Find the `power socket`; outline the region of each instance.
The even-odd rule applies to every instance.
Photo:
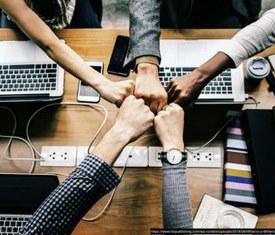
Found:
[[[194,153],[190,152],[187,152],[187,167],[202,167],[213,168],[217,168],[221,167],[222,149],[221,147],[205,147],[199,152]],[[162,167],[162,163],[159,157],[159,153],[164,150],[163,149],[163,148],[159,146],[150,146],[149,149],[149,167]],[[191,151],[196,149],[200,147],[187,147],[187,149]]]
[[[148,151],[149,151],[149,155],[148,162],[149,167],[162,167],[162,163],[160,159],[160,155],[159,155],[162,150],[163,152],[163,148],[159,146],[149,146]]]
[[[135,146],[133,149],[133,146],[126,146],[121,153],[114,163],[113,167],[124,167],[126,162],[127,157],[129,156],[126,167],[147,167],[148,165],[148,148],[143,146]],[[131,153],[131,156],[128,155]]]
[[[55,166],[74,167],[76,164],[76,147],[68,146],[43,146],[41,151],[42,161],[40,161],[40,166]]]
[[[201,149],[203,150],[196,152],[195,150],[199,148],[197,147],[188,147],[188,154],[187,167],[200,167],[213,168],[217,168],[221,167],[222,152],[222,148],[220,147],[205,147]],[[191,151],[194,150],[194,152]]]
[[[88,146],[81,146],[77,147],[77,156],[76,165],[78,166],[86,157],[88,153]],[[91,152],[94,148],[93,145],[90,149]]]

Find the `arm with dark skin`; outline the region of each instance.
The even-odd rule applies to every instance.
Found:
[[[220,73],[226,69],[234,66],[232,59],[224,53],[219,52],[205,63],[197,68],[189,74],[179,77],[171,79],[171,80],[167,88],[168,97],[170,102],[174,102],[184,107],[193,104],[196,100],[204,86],[214,78]]]

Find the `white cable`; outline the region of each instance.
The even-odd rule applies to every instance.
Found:
[[[70,175],[64,173],[56,172],[48,172],[44,174],[54,175],[59,176],[57,175],[67,177]]]
[[[109,199],[101,211],[95,216],[91,218],[87,218],[83,217],[82,220],[88,222],[93,222],[100,218],[102,215],[106,210],[109,206],[111,202],[118,187],[118,186],[114,188],[109,198]],[[127,157],[121,173],[119,177],[120,177],[121,180],[125,172],[128,160],[132,153],[132,152],[139,142],[144,139],[151,136],[155,136],[155,134],[148,134],[136,140],[129,153]]]
[[[33,150],[31,146],[26,140],[22,138],[17,136],[1,135],[0,136],[2,138],[17,139],[23,142],[29,147],[32,154],[32,158],[11,158],[4,155],[5,159],[15,161],[30,161],[31,159],[32,163],[31,167],[28,173],[32,173],[34,169],[35,165],[35,161],[39,160],[34,158],[36,157],[35,156]]]
[[[13,130],[11,136],[7,135],[0,135],[1,138],[8,138],[10,139],[4,152],[4,158],[8,160],[15,161],[32,161],[31,169],[30,169],[29,173],[33,172],[35,166],[35,162],[37,161],[41,161],[42,157],[38,150],[33,145],[29,136],[29,127],[32,120],[40,111],[50,106],[63,105],[88,106],[89,108],[98,107],[104,110],[105,116],[104,114],[104,119],[96,133],[89,144],[88,153],[94,141],[104,126],[106,122],[108,117],[108,113],[106,108],[103,106],[96,104],[85,103],[67,102],[63,102],[61,103],[54,103],[46,105],[42,107],[35,111],[29,119],[26,126],[26,136],[27,140],[23,139],[22,137],[14,136],[17,126],[17,122],[16,117],[13,111],[10,109],[4,106],[0,106],[0,108],[8,110],[12,115],[14,120],[14,125]],[[10,150],[11,144],[13,139],[17,139],[22,141],[26,144],[27,144],[31,151],[32,157],[30,158],[12,158],[7,156],[7,151]],[[39,159],[35,158],[35,153],[40,157]]]
[[[3,106],[0,106],[1,109],[5,109],[9,111],[12,115],[14,122],[14,126],[11,135],[0,135],[1,138],[6,138],[10,139],[4,151],[4,157],[6,160],[17,161],[27,161],[31,160],[32,162],[31,168],[30,169],[28,173],[32,173],[34,169],[35,165],[35,159],[35,155],[33,150],[29,143],[23,138],[16,136],[14,136],[17,126],[17,122],[15,114],[12,110],[7,107]],[[16,158],[8,157],[7,155],[8,149],[9,151],[13,140],[14,139],[16,139],[21,141],[25,143],[30,149],[32,156],[32,158]]]
[[[214,135],[214,136],[200,147],[195,149],[190,150],[189,148],[185,148],[187,152],[194,154],[192,153],[197,153],[201,151],[202,151],[202,149],[212,142],[219,134],[230,122],[236,118],[236,116],[233,117],[226,122]]]
[[[46,108],[53,106],[65,105],[82,106],[86,106],[91,108],[96,107],[98,107],[104,110],[105,116],[104,114],[104,119],[101,124],[99,128],[92,139],[89,145],[88,152],[92,145],[94,141],[104,126],[106,122],[108,117],[108,113],[106,108],[104,106],[97,104],[84,103],[70,102],[62,102],[60,103],[54,103],[46,105],[42,107],[35,111],[29,119],[26,126],[26,137],[28,141],[37,155],[41,158],[42,158],[41,154],[35,147],[32,143],[32,142],[29,135],[29,130],[30,124],[33,119],[38,113]]]
[[[1,109],[4,109],[10,112],[12,116],[14,121],[14,125],[11,135],[12,136],[14,135],[17,127],[17,120],[14,112],[9,108],[4,106],[0,106]],[[10,148],[12,142],[12,138],[11,137],[7,145],[7,146],[4,151],[4,155],[5,157],[6,153]]]

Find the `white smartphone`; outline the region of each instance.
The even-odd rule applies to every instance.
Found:
[[[77,100],[81,102],[92,102],[96,103],[99,102],[100,98],[100,94],[94,89],[91,86],[87,85],[81,81],[79,81],[78,87]],[[103,73],[103,62],[94,61],[96,62],[94,62],[90,61],[85,63],[89,64],[88,65],[100,73]]]

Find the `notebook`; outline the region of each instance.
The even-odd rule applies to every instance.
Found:
[[[249,163],[247,148],[246,139],[244,134],[243,126],[239,117],[230,122],[227,129],[226,138],[225,150],[224,171],[224,180],[223,197],[223,201],[232,204],[240,206],[250,206],[255,207],[257,201],[255,196],[255,192],[254,183],[252,177],[250,162]]]
[[[39,101],[47,101],[60,100],[64,92],[64,70],[52,60],[34,43],[30,41],[0,41],[0,102],[16,102]]]
[[[53,175],[22,174],[0,174],[0,186],[1,184],[0,193],[0,234],[16,234],[24,225],[31,216],[37,209],[40,205],[47,197],[59,184],[58,177]]]
[[[179,76],[183,74],[190,73],[195,68],[199,66],[205,62],[218,52],[221,48],[226,47],[228,40],[226,39],[211,39],[189,40],[164,40],[160,40],[160,49],[162,58],[160,68],[159,76],[164,87],[167,86],[171,77]],[[245,100],[243,67],[241,64],[238,68],[226,70],[210,82],[202,91],[196,103],[197,104],[242,104]]]
[[[257,208],[258,213],[264,213],[275,212],[275,143],[275,110],[245,110],[243,114],[243,121],[247,145],[248,151],[248,156],[251,164],[252,176],[254,181],[256,200],[257,198]]]

